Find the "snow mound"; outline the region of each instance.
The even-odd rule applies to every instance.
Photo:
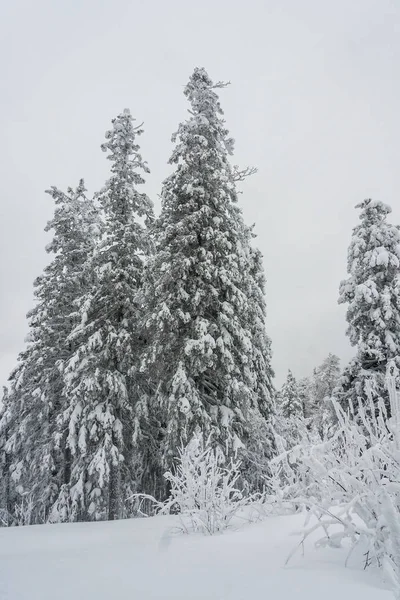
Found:
[[[304,557],[300,549],[285,568],[286,558],[300,540],[300,536],[293,536],[293,532],[302,529],[304,518],[300,515],[279,517],[271,517],[262,522],[244,526],[239,530],[212,537],[198,535],[186,536],[175,533],[179,521],[174,517],[158,517],[112,522],[36,526],[5,529],[0,529],[0,600],[254,600],[259,599],[284,600],[391,600],[392,595],[381,583],[377,572],[363,569],[362,555],[353,554],[349,566],[345,568],[346,548],[335,549],[329,548],[315,549],[312,543],[306,544]]]

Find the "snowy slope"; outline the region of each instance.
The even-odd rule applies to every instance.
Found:
[[[345,549],[314,549],[313,543],[307,542],[304,557],[299,551],[291,561],[288,567],[284,567],[285,560],[300,538],[290,534],[303,526],[303,516],[273,517],[259,523],[244,526],[240,530],[213,537],[175,535],[170,530],[177,522],[174,517],[160,517],[127,521],[40,526],[0,529],[0,600],[7,600],[204,600],[347,600],[391,600],[392,594],[384,588],[377,572],[362,569],[362,555],[354,553],[349,567],[345,568],[344,563],[347,553]]]

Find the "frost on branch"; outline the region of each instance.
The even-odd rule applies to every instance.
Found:
[[[396,384],[397,373],[394,363],[389,363],[386,384],[390,401],[390,419],[383,399],[377,402],[372,385],[366,385],[367,405],[361,397],[356,412],[354,406],[346,414],[336,402],[335,407],[339,425],[335,433],[328,441],[317,444],[299,445],[280,455],[274,462],[275,473],[284,473],[284,483],[281,487],[281,501],[305,506],[318,521],[304,530],[303,541],[315,530],[322,528],[325,534],[319,544],[338,546],[345,537],[352,541],[351,553],[355,546],[360,546],[365,553],[365,567],[374,564],[383,569],[384,577],[395,591],[396,598],[400,598],[400,402]],[[341,530],[337,531],[338,524]]]

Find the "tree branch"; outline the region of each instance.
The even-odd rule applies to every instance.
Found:
[[[247,167],[241,170],[239,168],[237,165],[234,165],[232,175],[233,175],[233,179],[236,183],[238,181],[243,181],[248,177],[257,173],[258,169],[255,167]]]

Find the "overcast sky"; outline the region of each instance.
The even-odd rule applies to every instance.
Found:
[[[231,86],[219,92],[228,127],[236,142],[235,164],[258,166],[259,172],[244,185],[241,201],[247,223],[256,222],[257,242],[263,253],[267,278],[268,330],[272,340],[277,383],[281,383],[289,366],[298,377],[306,375],[331,352],[340,355],[343,365],[353,353],[345,336],[345,308],[337,306],[338,284],[346,275],[346,255],[352,229],[359,219],[354,206],[368,196],[393,205],[392,221],[400,223],[400,0],[206,0],[112,0],[26,1],[1,2],[0,17],[0,129],[1,133],[0,306],[0,382],[5,381],[23,345],[27,329],[25,315],[33,304],[32,283],[48,260],[43,248],[49,240],[43,229],[53,210],[52,199],[43,191],[52,185],[64,188],[84,177],[90,193],[99,189],[107,178],[109,163],[99,148],[111,119],[127,106],[143,125],[142,152],[151,169],[146,188],[159,211],[160,184],[169,171],[167,163],[172,147],[170,138],[187,110],[183,89],[194,66],[204,66],[214,80],[230,80]]]

